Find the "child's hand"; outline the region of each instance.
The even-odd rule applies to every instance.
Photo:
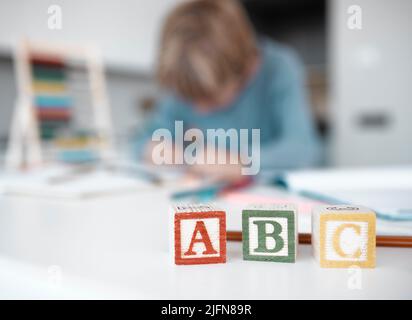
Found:
[[[207,164],[207,157],[206,159],[207,149],[205,153],[198,155],[198,157],[203,157],[205,164],[195,164],[188,166],[189,172],[210,179],[218,181],[231,181],[235,182],[241,180],[243,177],[241,173],[242,165],[241,165],[237,155],[235,155],[235,159],[237,159],[236,164],[230,164],[230,158],[231,154],[225,151],[216,151],[213,164]],[[219,156],[226,160],[224,164],[218,164]],[[234,157],[232,154],[232,158]]]
[[[202,176],[212,180],[219,181],[228,181],[235,182],[240,180],[244,177],[241,174],[242,165],[238,164],[234,165],[235,164],[216,164],[210,165],[206,164],[204,165],[192,165],[189,167],[189,171],[194,174]]]
[[[144,154],[144,161],[150,164],[154,164],[155,165],[159,163],[157,161],[165,159],[169,159],[170,163],[166,161],[167,162],[162,164],[162,165],[174,167],[173,166],[183,165],[181,163],[177,165],[174,161],[176,153],[183,154],[183,150],[182,150],[175,145],[176,144],[171,143],[167,146],[164,149],[164,154],[160,155],[163,157],[160,159],[153,159],[159,154],[156,152],[154,152],[154,148],[156,148],[159,144],[159,142],[155,142],[151,141],[146,146]]]

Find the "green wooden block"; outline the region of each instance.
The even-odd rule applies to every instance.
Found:
[[[292,263],[296,261],[297,245],[298,241],[297,222],[297,211],[295,207],[291,205],[270,205],[268,206],[253,206],[242,211],[243,254],[244,260],[282,262],[287,262]]]

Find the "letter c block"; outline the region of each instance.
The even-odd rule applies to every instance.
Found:
[[[243,259],[245,260],[283,262],[295,262],[297,249],[297,216],[295,207],[291,205],[269,205],[267,206],[253,206],[242,211]]]
[[[355,266],[366,268],[371,268],[375,267],[376,235],[376,216],[374,212],[369,209],[357,206],[337,205],[315,207],[312,214],[312,243],[314,250],[315,256],[321,267],[336,268],[343,268]]]

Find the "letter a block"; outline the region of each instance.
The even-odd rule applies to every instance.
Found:
[[[242,217],[243,251],[243,256],[244,260],[283,262],[295,262],[297,250],[297,216],[295,207],[291,205],[271,205],[267,206],[254,206],[242,211]]]
[[[374,212],[366,208],[355,206],[337,205],[335,206],[320,206],[313,209],[312,216],[312,242],[315,256],[321,267],[332,268],[344,268],[354,266],[369,268],[375,267],[376,233],[376,216]]]
[[[176,265],[206,264],[215,263],[226,263],[226,215],[224,211],[218,210],[209,205],[178,205],[173,208],[173,226],[174,246],[173,250],[174,254],[174,261]]]

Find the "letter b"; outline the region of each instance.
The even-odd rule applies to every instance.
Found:
[[[283,262],[295,262],[296,258],[297,230],[296,209],[290,205],[274,205],[270,206],[255,206],[242,211],[243,254],[244,260]]]
[[[282,226],[277,222],[273,220],[262,220],[258,221],[252,221],[257,227],[257,231],[258,247],[253,252],[270,253],[275,253],[279,251],[283,248],[284,244],[283,238],[280,235],[282,231]],[[272,238],[275,242],[275,244],[272,249],[268,247],[268,238]],[[267,232],[268,226],[273,226],[273,232]]]

